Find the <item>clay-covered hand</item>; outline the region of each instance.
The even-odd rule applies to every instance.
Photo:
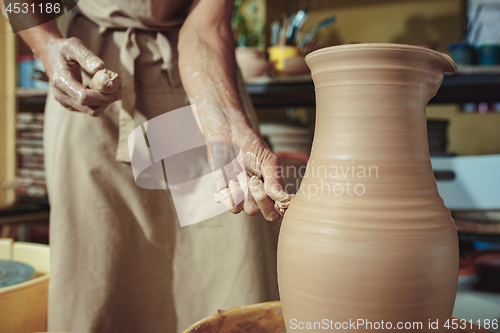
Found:
[[[201,124],[206,138],[211,166],[214,171],[221,170],[223,172],[213,172],[217,188],[216,200],[223,203],[233,214],[243,211],[249,215],[256,215],[260,210],[265,218],[269,221],[276,221],[280,216],[275,208],[275,202],[287,201],[291,196],[285,192],[281,178],[280,161],[259,134],[251,126],[246,116],[237,112],[224,112],[213,106],[206,108],[201,107],[203,113],[207,112],[210,116],[204,117]]]
[[[92,76],[105,67],[104,62],[84,46],[81,40],[73,37],[68,39],[60,38],[50,41],[47,47],[47,53],[41,60],[45,67],[52,86],[55,99],[63,106],[72,111],[82,112],[95,117],[101,115],[108,106],[121,98],[121,89],[109,94],[104,94],[95,89],[89,89],[82,84],[82,69]]]

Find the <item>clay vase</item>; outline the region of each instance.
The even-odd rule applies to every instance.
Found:
[[[278,282],[287,332],[324,332],[327,327],[336,331],[353,330],[367,332],[395,331],[398,323],[422,322],[422,328],[413,326],[408,332],[437,333],[448,331],[443,325],[452,314],[457,285],[459,261],[457,232],[450,214],[438,192],[430,161],[426,127],[426,104],[436,93],[446,72],[453,72],[457,69],[451,58],[438,52],[419,47],[393,44],[356,44],[324,48],[309,54],[306,61],[311,70],[316,91],[317,119],[311,155],[301,187],[285,215],[280,233],[278,249]],[[439,329],[429,328],[437,319]]]

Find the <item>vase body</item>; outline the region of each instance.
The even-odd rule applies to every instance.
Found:
[[[442,333],[448,330],[443,325],[452,315],[458,276],[458,240],[454,223],[438,192],[431,165],[427,138],[425,106],[438,90],[445,72],[454,72],[456,67],[451,58],[440,53],[422,48],[395,44],[356,44],[322,49],[307,55],[306,61],[311,70],[316,92],[317,115],[315,133],[311,155],[301,187],[285,215],[280,233],[278,249],[278,282],[287,332],[324,332],[326,328],[338,331],[359,330],[366,332],[392,331],[398,323],[422,323],[422,327],[415,326],[405,331]],[[428,326],[438,320],[438,328]]]

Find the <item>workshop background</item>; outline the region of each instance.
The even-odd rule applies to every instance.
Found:
[[[458,65],[458,73],[445,76],[442,87],[427,109],[429,146],[439,190],[454,218],[459,232],[461,261],[459,287],[454,317],[468,319],[500,319],[500,56],[500,0],[237,0],[233,23],[237,47],[236,56],[261,123],[261,132],[281,159],[284,167],[306,165],[312,143],[315,117],[314,88],[309,71],[302,59],[305,54],[321,47],[353,43],[397,43],[424,46],[451,55]],[[49,247],[48,225],[50,212],[45,183],[42,136],[44,103],[49,86],[44,80],[44,69],[25,44],[13,33],[7,21],[0,16],[0,259],[15,259],[30,265],[34,270],[28,281],[18,284],[18,296],[3,293],[0,276],[0,332],[3,324],[2,307],[23,306],[24,310],[19,316],[38,317],[43,326],[49,275]],[[299,174],[284,174],[290,192],[298,191],[301,178]],[[26,289],[23,284],[35,280],[38,289]],[[68,14],[59,19],[62,26],[67,18]]]

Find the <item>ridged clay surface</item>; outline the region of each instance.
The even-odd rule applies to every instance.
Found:
[[[361,319],[373,322],[423,322],[423,329],[415,330],[421,333],[444,333],[446,328],[428,329],[429,320],[443,324],[452,314],[458,278],[458,241],[454,223],[438,192],[430,161],[427,139],[425,106],[438,90],[445,72],[455,72],[456,66],[447,55],[419,47],[391,44],[356,44],[321,49],[308,55],[306,61],[311,70],[316,90],[317,116],[313,146],[307,170],[300,189],[286,212],[280,234],[278,253],[278,276],[283,312],[288,332],[323,332],[324,329],[291,329],[291,319],[304,323],[331,320],[335,323]],[[384,329],[361,329],[365,332],[380,332]],[[345,192],[340,196],[340,187],[341,183]]]

